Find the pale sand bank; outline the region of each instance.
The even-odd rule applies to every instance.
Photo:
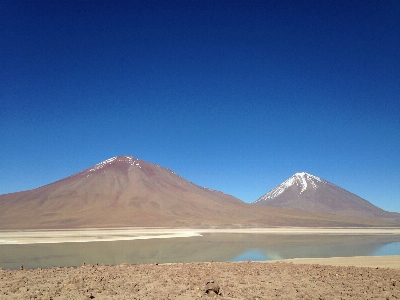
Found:
[[[65,243],[111,241],[118,241],[142,239],[167,238],[187,237],[200,236],[200,233],[192,230],[170,229],[141,229],[133,228],[131,229],[124,228],[120,229],[97,229],[65,230],[51,230],[29,231],[0,231],[0,244],[25,244],[48,243]]]
[[[315,234],[334,235],[400,235],[400,228],[315,228],[293,227],[275,227],[271,228],[242,228],[222,229],[218,228],[212,229],[169,228],[115,228],[107,229],[103,228],[95,229],[46,230],[28,230],[18,231],[12,230],[4,231],[0,231],[0,244],[25,244],[48,243],[84,242],[107,241],[117,241],[143,239],[164,238],[189,237],[200,236],[205,233],[235,233],[270,234],[311,235]]]
[[[320,265],[343,266],[365,267],[378,268],[383,268],[400,269],[400,255],[398,256],[368,256],[346,257],[318,258],[299,258],[282,260],[282,262],[297,264],[316,264]]]

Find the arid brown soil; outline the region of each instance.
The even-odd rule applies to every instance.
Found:
[[[275,262],[271,263],[253,262],[243,262],[241,263],[199,263],[165,264],[160,265],[152,264],[106,266],[88,265],[76,268],[62,268],[23,270],[0,270],[0,299],[188,299],[212,297],[218,299],[396,299],[400,298],[400,270],[385,268],[367,268],[328,266],[312,264],[297,265],[290,263]]]

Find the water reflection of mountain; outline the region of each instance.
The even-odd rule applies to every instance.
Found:
[[[392,255],[398,255],[400,252],[400,242],[394,242],[384,245],[383,245],[374,252],[373,255],[379,256]]]
[[[311,235],[294,235],[242,234],[219,234],[205,234],[201,237],[123,241],[79,243],[16,245],[0,245],[0,267],[7,269],[17,269],[22,264],[27,268],[42,268],[60,266],[80,266],[84,262],[88,264],[100,264],[143,263],[194,262],[215,261],[263,260],[293,258],[298,257],[360,256],[365,255],[379,255],[379,249],[391,248],[392,254],[400,254],[400,236],[389,235],[385,236],[369,236],[361,235],[357,236]],[[393,248],[385,245],[392,245],[393,243],[398,246]]]
[[[312,258],[358,256],[385,255],[400,255],[400,247],[399,236],[363,236],[297,236],[279,237],[277,242],[273,242],[269,243],[266,239],[253,243],[251,248],[240,254],[232,259],[233,261],[248,260],[270,260],[274,260],[296,258]]]

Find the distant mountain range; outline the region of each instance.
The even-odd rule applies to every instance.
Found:
[[[248,204],[232,196],[193,184],[166,168],[137,159],[131,156],[117,156],[104,161],[69,177],[33,190],[0,195],[0,229],[110,227],[143,226],[194,227],[223,226],[227,227],[284,226],[391,226],[400,224],[398,214],[386,212],[358,197],[314,176],[304,173],[299,173],[259,199],[255,204]]]

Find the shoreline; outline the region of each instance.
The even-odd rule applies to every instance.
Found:
[[[190,237],[202,236],[202,234],[219,233],[262,234],[295,235],[400,235],[400,228],[361,227],[357,228],[351,227],[316,227],[312,228],[306,227],[281,227],[259,228],[208,228],[204,229],[190,228],[140,228],[136,227],[130,228],[122,227],[124,228],[96,228],[74,229],[34,230],[0,230],[0,245],[14,245],[46,243],[63,243],[86,242],[113,241],[120,241],[144,239],[167,238]]]
[[[258,263],[262,263],[273,264],[280,263],[298,265],[313,265],[328,266],[345,267],[368,268],[387,268],[391,269],[400,270],[400,255],[386,255],[382,256],[360,256],[338,257],[316,258],[303,258],[281,259],[277,259],[262,261],[253,261],[249,260],[243,261],[217,262],[200,262],[178,263],[162,263],[159,265],[173,265],[188,264],[211,263],[231,263],[235,264]],[[146,263],[141,264],[146,266]]]
[[[314,228],[292,227],[276,227],[272,228],[242,228],[238,229],[214,228],[200,229],[178,228],[124,228],[49,230],[0,231],[0,243],[3,259],[3,267],[15,270],[22,264],[29,269],[34,269],[38,267],[49,268],[56,266],[79,266],[82,262],[91,263],[98,263],[113,266],[123,263],[151,264],[157,262],[161,264],[171,263],[176,264],[186,261],[186,263],[221,261],[238,261],[234,259],[244,254],[242,260],[263,263],[272,263],[281,262],[293,264],[368,267],[400,269],[400,256],[398,252],[383,252],[379,254],[370,246],[362,241],[399,241],[400,233],[400,228]],[[280,243],[294,245],[307,245],[308,241],[312,242],[317,237],[322,247],[335,247],[336,243],[345,241],[350,250],[331,252],[337,257],[331,257],[325,253],[320,253],[311,247],[310,258],[289,258],[296,257],[296,253],[278,255],[280,251],[289,251],[289,249],[280,249]],[[245,254],[252,251],[248,249],[249,242],[255,248],[262,248],[265,242],[270,248],[259,255]],[[350,249],[363,248],[366,244],[372,251],[352,251]],[[119,250],[115,250],[113,241],[121,241]],[[261,244],[253,240],[266,239]],[[16,255],[9,251],[17,247]],[[220,246],[227,242],[231,247]],[[304,250],[306,246],[300,246],[300,252]],[[101,245],[95,242],[106,242]],[[126,243],[131,240],[135,244]],[[87,243],[83,248],[81,243]],[[162,242],[156,239],[165,239]]]
[[[332,266],[353,267],[381,268],[387,268],[400,270],[400,255],[390,255],[386,256],[364,256],[342,257],[318,258],[299,258],[289,259],[270,261],[265,262],[280,262],[297,264],[318,265]]]

